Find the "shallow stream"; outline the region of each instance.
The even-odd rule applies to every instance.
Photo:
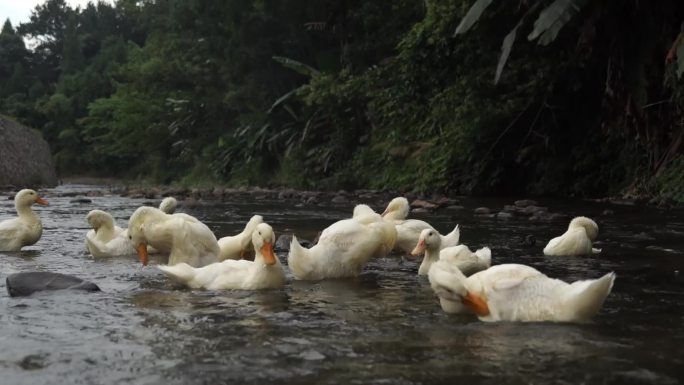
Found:
[[[97,207],[110,212],[124,228],[133,209],[145,203],[157,205],[160,201],[127,198],[108,194],[90,198],[92,203],[71,202],[78,193],[98,189],[92,186],[66,185],[42,192],[51,206],[37,208],[45,229],[40,242],[17,253],[0,252],[0,384],[217,384],[221,383],[376,384],[462,383],[473,384],[625,383],[674,384],[684,380],[684,211],[569,200],[541,201],[552,211],[567,215],[551,222],[534,222],[523,216],[504,220],[473,215],[473,208],[484,206],[500,209],[514,199],[460,198],[463,209],[447,209],[411,216],[427,220],[444,233],[460,223],[462,242],[473,248],[490,246],[494,263],[521,263],[533,266],[550,276],[567,280],[598,277],[611,270],[617,273],[616,283],[601,312],[591,324],[515,323],[483,323],[472,317],[444,314],[426,279],[417,277],[418,262],[395,256],[371,261],[359,278],[316,282],[294,281],[288,270],[289,282],[283,290],[255,292],[225,291],[193,291],[172,286],[153,264],[143,269],[135,256],[95,260],[85,252],[86,212]],[[349,202],[306,205],[275,199],[255,200],[247,194],[232,200],[180,204],[179,210],[202,219],[219,237],[238,233],[252,214],[262,214],[279,235],[293,233],[309,240],[333,221],[349,216],[354,203],[368,203],[380,212],[388,200],[368,201],[352,198]],[[10,273],[37,270],[72,274],[99,284],[102,293],[43,293],[24,298],[9,298],[4,279]],[[563,232],[571,216],[586,215],[598,221],[601,254],[595,257],[565,258],[543,256],[542,249],[548,239]],[[0,221],[14,215],[13,201],[0,198]],[[536,247],[525,246],[520,240],[531,234],[537,238]]]

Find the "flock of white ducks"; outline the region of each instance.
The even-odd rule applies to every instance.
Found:
[[[518,264],[491,265],[491,250],[485,247],[473,252],[466,246],[459,244],[460,233],[458,225],[450,234],[442,235],[427,222],[407,218],[410,204],[404,197],[392,199],[381,215],[366,205],[356,205],[351,218],[337,221],[322,231],[317,244],[307,249],[293,235],[287,260],[289,269],[297,280],[316,280],[358,276],[373,257],[386,257],[393,249],[416,256],[425,254],[417,274],[427,276],[444,312],[474,314],[484,321],[546,321],[579,322],[588,320],[599,311],[613,284],[616,275],[609,273],[598,279],[568,283],[550,278],[531,267]],[[148,264],[148,254],[152,252],[168,256],[167,265],[156,266],[173,281],[194,289],[234,289],[249,290],[282,288],[286,282],[285,270],[274,253],[275,233],[259,214],[252,217],[241,233],[218,240],[211,230],[195,217],[182,213],[175,213],[176,199],[166,198],[158,208],[140,206],[130,217],[127,230],[118,227],[110,214],[100,210],[90,211],[85,218],[92,228],[86,235],[86,248],[95,257],[137,254],[144,266]],[[35,203],[48,205],[34,190],[24,189],[15,195],[15,205],[18,217],[0,223],[0,251],[15,251],[37,242],[42,234],[40,218],[30,208]],[[591,246],[598,234],[598,225],[587,217],[577,217],[572,220],[567,231],[562,235],[552,239],[544,249],[544,254],[558,256],[587,255],[601,252]]]

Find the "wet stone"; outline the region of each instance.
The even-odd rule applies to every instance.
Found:
[[[516,200],[514,203],[515,206],[521,207],[536,206],[538,205],[537,201],[528,199],[524,199],[522,200]]]
[[[27,296],[39,291],[76,290],[89,292],[100,291],[100,288],[94,283],[72,276],[64,274],[47,272],[24,272],[9,275],[6,280],[6,285],[9,295],[13,297],[22,296]]]
[[[474,214],[477,215],[486,215],[491,214],[492,210],[486,207],[479,207],[474,210]]]
[[[410,203],[412,208],[420,208],[428,210],[433,210],[439,207],[439,205],[435,203],[424,200],[418,199],[417,199]]]
[[[512,218],[513,218],[513,214],[512,214],[508,212],[503,212],[503,211],[496,214],[496,218],[500,220],[508,220]]]
[[[299,354],[299,357],[305,360],[321,360],[325,359],[325,356],[319,352],[314,350],[309,350]]]
[[[345,196],[341,195],[336,195],[338,196],[333,197],[331,201],[331,202],[336,203],[345,203],[349,201]]]
[[[92,203],[92,200],[87,198],[78,198],[70,200],[70,203],[74,203],[85,204]]]

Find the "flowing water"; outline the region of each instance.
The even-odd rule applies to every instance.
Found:
[[[473,208],[484,205],[498,209],[512,200],[462,198],[463,209],[411,216],[428,220],[444,233],[459,222],[462,241],[472,247],[491,246],[494,264],[515,262],[531,265],[550,276],[568,280],[599,277],[609,271],[617,272],[617,281],[601,312],[590,324],[518,323],[483,323],[473,317],[443,314],[427,280],[417,276],[418,262],[395,256],[371,261],[359,278],[316,282],[296,282],[288,271],[289,282],[284,289],[258,292],[224,291],[193,291],[172,286],[153,265],[142,269],[135,256],[95,260],[84,251],[85,213],[96,207],[110,212],[124,228],[134,208],[152,201],[108,195],[91,198],[93,203],[75,203],[70,195],[94,188],[90,186],[68,185],[43,192],[51,206],[37,208],[45,229],[40,242],[17,253],[0,252],[0,384],[217,384],[221,383],[382,384],[454,383],[483,384],[614,383],[675,384],[684,380],[684,211],[621,206],[582,201],[541,201],[551,209],[568,217],[540,224],[519,216],[506,221],[473,215]],[[237,233],[252,214],[262,214],[279,235],[294,233],[308,240],[333,221],[349,216],[354,203],[299,205],[294,201],[254,200],[247,194],[232,201],[180,205],[179,210],[203,219],[219,236]],[[10,273],[38,270],[72,274],[98,283],[102,293],[42,293],[23,298],[9,298],[3,278]],[[561,234],[573,215],[587,215],[599,222],[601,255],[581,258],[544,257],[541,250],[550,237]],[[0,220],[13,215],[13,201],[0,199]],[[534,248],[521,244],[519,240],[530,233],[539,240]],[[367,202],[380,211],[386,202]],[[286,254],[278,255],[286,263]]]

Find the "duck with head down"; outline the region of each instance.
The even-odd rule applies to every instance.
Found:
[[[24,246],[34,245],[41,237],[43,228],[40,218],[32,211],[31,207],[33,204],[48,205],[47,201],[41,198],[34,190],[28,189],[23,189],[16,194],[14,198],[16,212],[17,210],[18,217],[0,222],[0,251],[18,251]]]
[[[593,248],[593,243],[598,235],[598,226],[594,220],[581,216],[573,219],[570,223],[565,233],[558,237],[551,239],[543,251],[546,256],[576,256],[597,254],[601,252],[601,249]]]
[[[217,261],[220,250],[215,236],[207,226],[194,217],[183,213],[169,215],[156,208],[150,207],[139,207],[130,218],[128,230],[129,236],[143,264],[147,266],[148,258],[147,246],[153,246],[159,253],[169,254],[168,264],[186,263],[195,267],[201,267]]]
[[[242,232],[233,236],[229,236],[223,237],[218,240],[218,244],[220,249],[219,262],[228,259],[247,259],[252,260],[254,256],[253,250],[251,242],[252,238],[252,234],[259,224],[263,223],[263,217],[259,215],[253,215],[245,226]]]
[[[286,280],[282,266],[273,251],[273,245],[275,241],[275,235],[270,225],[261,222],[253,231],[251,237],[255,255],[254,261],[228,259],[222,262],[215,263],[199,268],[194,268],[187,264],[182,263],[171,266],[158,266],[158,268],[174,281],[195,289],[207,289],[211,290],[234,289],[247,290],[274,289],[283,287]]]
[[[86,237],[86,246],[89,252],[95,257],[105,257],[125,255],[130,255],[136,253],[131,241],[128,237],[128,231],[116,225],[114,218],[108,213],[101,210],[92,210],[87,214],[86,219],[92,229],[87,232]]]
[[[352,277],[359,275],[367,263],[374,257],[384,257],[392,250],[396,237],[396,229],[392,223],[372,214],[372,210],[364,205],[360,205],[355,208],[353,218],[337,221],[322,231],[317,244],[307,249],[300,245],[297,238],[293,236],[288,257],[288,265],[296,278],[302,280],[318,280],[332,278]]]
[[[438,232],[431,225],[424,221],[415,219],[405,219],[408,215],[410,207],[407,199],[403,197],[397,197],[392,200],[382,214],[383,219],[392,221],[396,225],[397,236],[395,248],[406,253],[411,253],[417,242],[422,231],[426,229],[430,229],[436,232],[441,239],[440,246],[442,248],[458,245],[460,238],[460,232],[458,224],[448,235],[443,235]]]
[[[481,321],[515,321],[532,322],[543,321],[566,322],[586,322],[600,310],[614,283],[615,274],[611,272],[597,279],[577,281],[570,284],[560,280],[550,278],[530,266],[511,264],[496,265],[467,277],[455,266],[445,261],[441,260],[433,264],[429,272],[429,280],[433,289],[438,296],[443,310],[449,313],[468,313],[477,315]]]

